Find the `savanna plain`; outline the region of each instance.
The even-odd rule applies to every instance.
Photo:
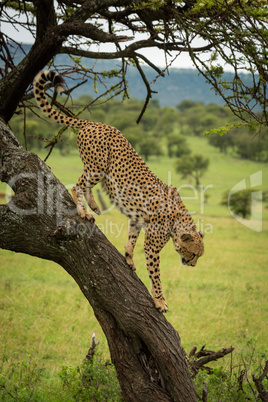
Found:
[[[259,363],[267,356],[268,291],[268,254],[267,250],[268,232],[268,211],[266,202],[262,202],[262,216],[258,217],[258,232],[248,227],[248,220],[243,224],[233,217],[227,206],[220,203],[223,194],[245,178],[246,186],[250,187],[250,176],[258,172],[262,185],[255,189],[264,192],[268,187],[267,164],[245,160],[221,153],[209,144],[206,138],[190,137],[188,141],[192,151],[200,153],[210,159],[209,168],[201,179],[202,189],[195,189],[193,180],[181,178],[174,168],[174,160],[165,156],[151,157],[148,162],[149,167],[165,182],[177,186],[187,209],[191,212],[199,230],[204,232],[205,252],[196,267],[182,266],[170,240],[161,253],[161,277],[164,293],[169,309],[166,317],[178,332],[187,354],[195,344],[199,348],[206,344],[206,348],[212,350],[233,346],[234,352],[213,367],[231,367],[234,371],[249,355]],[[99,358],[109,360],[109,352],[105,337],[91,308],[73,279],[57,264],[22,254],[0,250],[0,385],[0,400],[25,400],[67,401],[75,399],[66,385],[68,377],[78,371],[90,345],[93,332],[100,343],[98,347]],[[103,195],[109,207],[101,216],[96,216],[96,224],[122,254],[127,239],[128,221],[118,210],[109,204],[107,197]],[[54,174],[70,189],[82,171],[82,165],[77,150],[73,149],[68,155],[62,157],[56,149],[47,162]],[[144,233],[141,233],[135,250],[134,259],[137,266],[137,274],[150,290],[143,251]],[[121,400],[118,393],[104,397],[96,395],[80,400]],[[211,397],[211,400],[244,400],[234,397]],[[43,160],[46,152],[40,151],[39,155]],[[1,192],[6,190],[2,183]]]

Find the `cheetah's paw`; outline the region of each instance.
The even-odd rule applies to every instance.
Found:
[[[160,312],[164,313],[168,312],[168,307],[166,303],[165,304],[165,300],[164,298],[160,299],[156,299],[155,297],[154,302],[155,306]]]
[[[95,221],[95,220],[94,216],[90,213],[89,213],[84,209],[83,209],[79,211],[79,215],[84,219],[88,220],[90,223],[94,223]]]
[[[92,210],[98,215],[101,215],[101,211],[100,208]]]
[[[132,271],[136,271],[136,266],[133,260],[133,258],[132,258],[128,255],[126,255],[126,261],[129,266],[132,270]]]

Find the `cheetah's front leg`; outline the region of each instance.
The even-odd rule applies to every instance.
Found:
[[[91,188],[89,187],[88,186],[85,193],[85,197],[90,208],[98,215],[102,214],[101,213],[101,210],[97,203],[96,202]]]
[[[146,259],[146,263],[149,276],[152,286],[151,290],[156,308],[161,312],[168,312],[168,307],[166,303],[165,304],[165,299],[162,291],[162,287],[160,279],[160,259],[159,254],[164,244],[159,242],[154,238],[145,234],[145,238],[144,249]]]

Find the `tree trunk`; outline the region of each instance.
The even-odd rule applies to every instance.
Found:
[[[60,48],[64,39],[63,37],[48,37],[43,41],[38,41],[34,44],[29,52],[23,59],[16,68],[15,68],[8,74],[1,79],[0,84],[1,101],[0,106],[0,116],[6,123],[10,120],[14,113],[20,100],[21,100],[28,87],[29,83],[33,82],[35,76],[55,55]]]
[[[37,25],[36,26],[36,39],[28,54],[23,59],[20,63],[1,79],[0,84],[1,101],[0,104],[0,116],[7,123],[13,115],[29,84],[32,83],[34,78],[38,72],[44,68],[59,51],[66,37],[58,32],[55,9],[53,0],[36,0],[34,5],[36,12]]]
[[[112,245],[95,225],[85,221],[76,215],[75,205],[69,193],[51,172],[49,168],[35,155],[22,149],[9,129],[0,120],[0,179],[11,186],[15,194],[7,204],[0,206],[0,248],[28,254],[57,262],[73,277],[90,304],[107,338],[112,360],[115,366],[125,401],[188,401],[197,401],[196,395],[193,387],[178,333],[155,307],[151,296],[136,274],[131,271],[124,258]]]

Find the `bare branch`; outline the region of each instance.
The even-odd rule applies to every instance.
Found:
[[[207,385],[205,382],[204,385],[202,396],[202,402],[207,402],[207,395],[208,391],[207,389]]]
[[[145,84],[147,90],[147,94],[145,102],[139,116],[138,117],[136,122],[139,123],[148,105],[150,99],[152,95],[152,93],[157,93],[157,92],[152,90],[148,81],[140,65],[137,57],[135,55],[134,59],[138,70]]]
[[[123,49],[115,52],[94,52],[77,48],[76,47],[64,46],[61,48],[60,53],[70,54],[83,57],[101,59],[113,59],[125,57],[132,57],[139,56],[134,52],[137,50],[143,49],[145,48],[154,47],[158,48],[162,50],[173,50],[178,51],[185,50],[185,45],[181,42],[175,42],[171,44],[166,44],[158,42],[151,38],[144,40],[136,41]]]
[[[164,77],[165,75],[163,71],[154,64],[147,58],[143,55],[139,53],[136,52],[135,55],[144,61],[145,61],[145,63],[155,70],[160,76]]]
[[[100,344],[100,342],[96,342],[95,339],[95,333],[93,333],[91,343],[91,345],[85,358],[83,361],[85,362],[89,360],[92,360],[93,356],[94,356],[96,347]]]
[[[188,358],[188,362],[192,375],[193,379],[197,374],[199,370],[205,370],[209,373],[212,373],[213,369],[209,367],[205,366],[205,364],[215,361],[233,352],[234,348],[233,347],[225,348],[217,352],[212,351],[208,350],[205,350],[205,345],[197,352],[196,353],[197,347],[195,346],[190,352]]]

